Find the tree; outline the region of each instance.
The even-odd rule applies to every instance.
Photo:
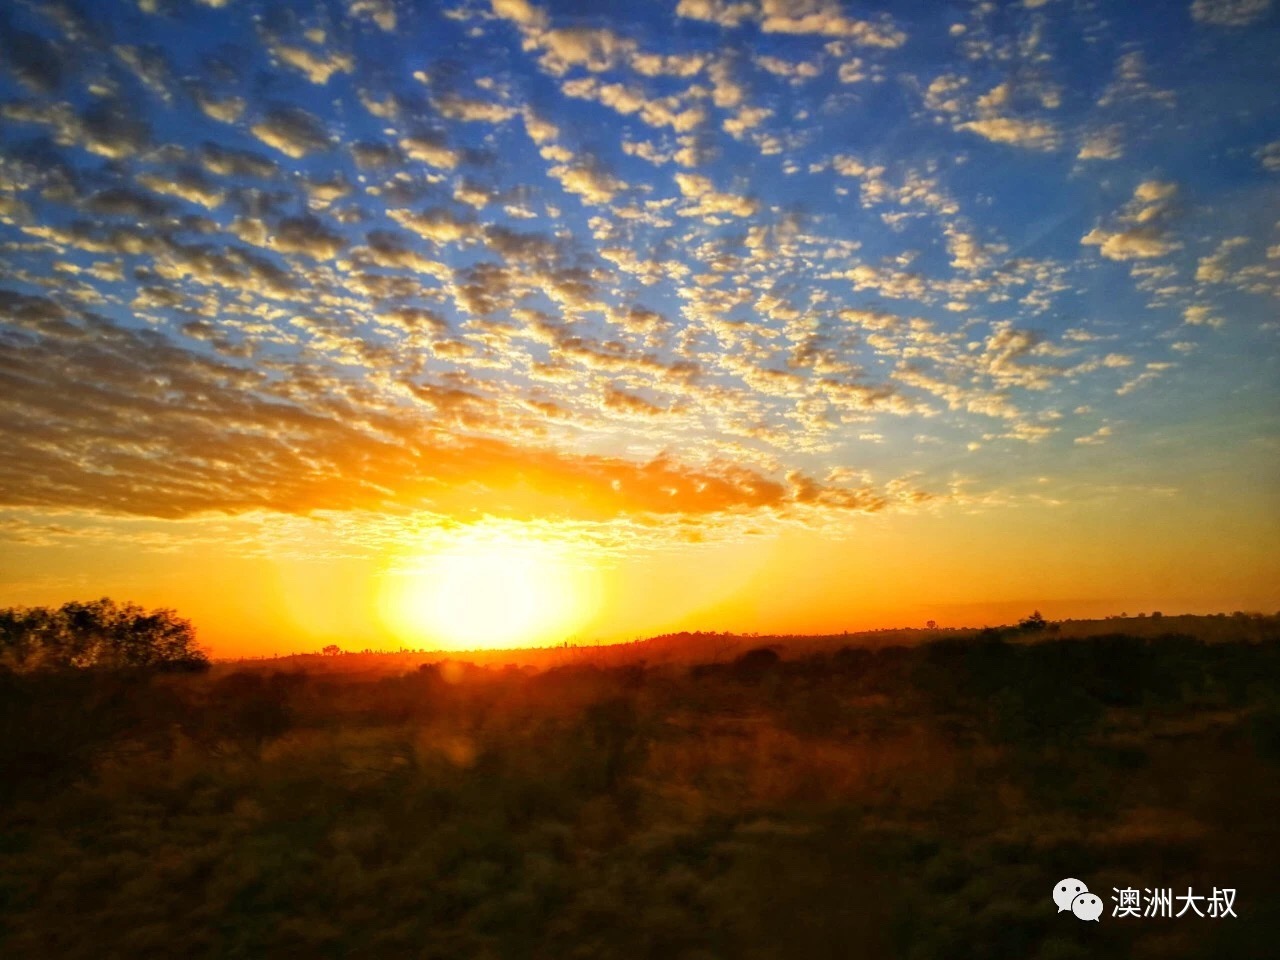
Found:
[[[131,602],[120,604],[108,598],[85,602],[69,602],[58,608],[11,608],[0,610],[0,664],[19,672],[47,669],[84,668],[146,668],[199,670],[208,668],[208,658],[196,643],[196,632],[190,620],[181,617],[172,609],[161,608],[148,611]]]
[[[1047,622],[1040,612],[1036,610],[1028,617],[1019,622],[1019,628],[1025,632],[1041,632],[1048,626]]]
[[[341,648],[335,644],[329,644],[322,648],[322,654],[326,656],[336,656],[342,653]]]

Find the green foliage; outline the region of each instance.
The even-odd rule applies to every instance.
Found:
[[[19,672],[74,668],[156,668],[174,670],[200,670],[208,667],[207,656],[197,647],[193,624],[167,608],[148,611],[133,603],[119,604],[107,598],[88,602],[69,602],[57,608],[11,608],[0,610],[0,666]]]

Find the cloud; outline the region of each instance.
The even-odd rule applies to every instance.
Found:
[[[553,142],[560,134],[559,128],[553,123],[543,117],[527,106],[522,112],[522,116],[527,134],[534,143],[541,145]]]
[[[4,18],[0,18],[0,51],[5,65],[22,84],[35,93],[51,95],[61,86],[64,78],[64,70],[62,54],[55,45],[39,35],[19,28]]]
[[[394,33],[398,25],[397,11],[393,0],[348,0],[348,12],[353,18],[370,20],[386,33]]]
[[[442,169],[455,169],[461,161],[461,152],[447,145],[443,136],[435,133],[425,133],[403,138],[399,141],[399,146],[408,158]]]
[[[1182,245],[1169,239],[1163,230],[1156,227],[1136,227],[1118,230],[1095,228],[1082,238],[1082,244],[1099,246],[1102,255],[1113,260],[1125,260],[1161,257],[1177,249]]]
[[[636,72],[647,77],[673,77],[686,78],[694,76],[702,71],[709,59],[707,55],[695,53],[691,54],[676,53],[658,54],[649,52],[637,51],[629,57],[628,65]]]
[[[128,45],[115,45],[112,50],[116,57],[147,90],[167,104],[172,103],[172,92],[175,85],[171,68],[167,59],[162,50],[154,46],[140,47]]]
[[[544,69],[557,76],[562,76],[573,67],[581,67],[593,72],[600,72],[610,69],[621,59],[636,52],[636,44],[608,28],[579,26],[553,29],[545,11],[522,0],[492,0],[492,9],[495,15],[510,21],[518,26],[526,39],[526,49],[536,49],[542,51],[540,62]]]
[[[243,114],[246,108],[246,102],[243,98],[232,95],[216,97],[207,92],[203,86],[198,84],[193,84],[190,89],[193,97],[201,111],[207,116],[222,123],[232,124],[237,122]]]
[[[546,11],[523,0],[492,0],[491,7],[494,14],[517,25],[523,37],[525,50],[540,50],[539,64],[547,73],[563,78],[571,69],[582,68],[594,73],[604,72],[624,64],[639,74],[650,77],[664,76],[689,77],[699,73],[707,58],[698,54],[669,53],[661,54],[641,50],[636,42],[607,27],[584,26],[552,27]]]
[[[540,63],[555,75],[562,75],[573,67],[581,67],[593,72],[601,72],[613,68],[619,59],[635,52],[636,44],[608,28],[576,27],[549,29],[538,36],[537,43],[545,51]]]
[[[656,405],[643,398],[610,385],[605,388],[603,399],[603,404],[606,409],[624,416],[647,418],[660,415],[665,412],[663,408]]]
[[[1134,212],[1133,217],[1141,222],[1150,219],[1158,212],[1153,206],[1172,198],[1176,195],[1178,189],[1176,183],[1161,181],[1143,181],[1135,188],[1134,197],[1136,201],[1145,206]]]
[[[1231,27],[1246,26],[1262,19],[1270,10],[1271,0],[1194,0],[1190,7],[1190,13],[1194,21],[1214,26]]]
[[[491,5],[493,13],[497,16],[511,21],[525,28],[540,29],[545,28],[548,21],[546,13],[540,8],[530,3],[526,0],[492,0]]]
[[[594,165],[576,161],[572,163],[554,166],[548,171],[549,175],[558,180],[565,191],[581,197],[584,202],[595,205],[603,205],[611,202],[617,194],[628,188],[627,184],[608,172]]]
[[[176,171],[164,174],[156,173],[141,174],[138,178],[139,183],[156,193],[181,199],[208,209],[217,208],[223,201],[225,193],[205,178],[198,169],[191,167],[184,167]]]
[[[861,45],[893,49],[903,45],[907,38],[905,32],[896,27],[886,18],[876,22],[854,20],[843,15],[839,4],[823,0],[762,0],[760,15],[762,32],[801,35],[813,35],[845,38]]]
[[[1255,154],[1263,168],[1270,172],[1280,172],[1280,139],[1269,143],[1259,148]]]
[[[1120,127],[1109,127],[1086,136],[1082,142],[1077,156],[1078,160],[1113,160],[1121,158],[1124,152],[1121,136]]]
[[[1061,136],[1057,125],[1043,116],[1014,115],[1014,111],[1023,114],[1056,106],[1056,89],[1031,77],[1020,79],[1018,83],[1005,81],[976,97],[969,77],[953,73],[944,73],[934,78],[923,92],[924,105],[957,130],[976,134],[992,142],[1043,151],[1051,151],[1059,148]]]
[[[1112,434],[1112,430],[1110,426],[1104,425],[1096,429],[1093,433],[1075,438],[1074,443],[1078,445],[1098,445],[1104,443]]]
[[[1249,237],[1230,237],[1220,241],[1214,253],[1198,261],[1195,278],[1199,283],[1224,283],[1231,279],[1232,275],[1229,264],[1232,251],[1249,244]]]
[[[262,120],[252,125],[250,130],[259,140],[292,158],[298,159],[310,153],[326,150],[330,146],[327,131],[317,118],[298,107],[275,105],[267,110]]]
[[[94,155],[111,160],[124,160],[141,152],[151,145],[150,125],[144,120],[139,118],[120,100],[107,99],[94,102],[82,112],[76,113],[68,104],[24,101],[10,101],[0,105],[0,116],[13,122],[39,124],[51,128],[57,143],[66,146],[77,146]]]
[[[1166,362],[1147,362],[1144,372],[1127,381],[1116,390],[1117,395],[1124,396],[1157,379],[1166,371],[1174,368],[1177,364]]]
[[[411,247],[407,238],[388,230],[374,230],[369,232],[366,238],[367,245],[353,253],[353,258],[368,261],[381,267],[406,269],[444,281],[452,279],[452,272],[449,267],[424,255]]]
[[[122,187],[115,187],[96,192],[85,200],[84,206],[87,211],[103,216],[126,217],[136,220],[153,220],[164,216],[168,211],[170,205],[153,197],[131,189]]]
[[[201,164],[211,173],[226,177],[241,177],[261,179],[271,179],[278,175],[279,169],[274,162],[258,154],[248,151],[224,147],[212,142],[204,142],[198,150]]]
[[[1178,188],[1173,182],[1144,181],[1135,188],[1134,197],[1117,218],[1117,227],[1095,227],[1081,239],[1082,244],[1098,246],[1101,254],[1109,259],[1120,261],[1161,257],[1183,246],[1169,233],[1169,225]]]
[[[70,312],[42,298],[0,291],[0,314],[8,328],[6,346],[23,348],[25,376],[0,380],[0,402],[17,413],[0,424],[0,505],[94,511],[170,518],[266,510],[288,513],[356,509],[482,509],[496,516],[608,519],[634,513],[699,515],[817,501],[845,509],[879,509],[884,503],[869,492],[829,487],[798,474],[785,485],[728,462],[693,468],[664,455],[645,460],[563,454],[547,449],[446,434],[432,426],[441,412],[470,410],[483,416],[487,405],[466,390],[418,381],[414,393],[438,414],[404,410],[392,415],[349,398],[321,402],[310,390],[329,391],[335,385],[323,380],[290,396],[273,396],[263,374],[197,355],[155,331],[126,329],[100,317]],[[634,412],[641,408],[616,390],[612,400]]]
[[[335,73],[353,73],[355,69],[355,61],[353,56],[332,51],[318,51],[306,47],[287,44],[277,38],[269,38],[267,46],[271,55],[284,64],[302,74],[313,84],[326,85]]]
[[[680,210],[681,215],[703,217],[727,214],[737,217],[751,217],[758,209],[758,203],[753,199],[733,194],[721,193],[716,190],[711,179],[703,175],[690,173],[675,173],[675,181],[683,196],[688,200],[693,201],[693,205]]]
[[[302,254],[317,260],[333,259],[342,249],[345,243],[340,235],[326,227],[318,218],[310,216],[284,218],[275,227],[271,235],[270,243],[273,248],[283,253]]]
[[[991,333],[982,345],[983,350],[976,362],[1000,386],[1015,385],[1032,389],[1045,389],[1054,377],[1063,373],[1049,366],[1029,363],[1024,361],[1043,353],[1044,341],[1041,335],[1033,331],[1017,328],[1007,320],[994,324]]]
[[[714,23],[726,28],[736,28],[749,19],[755,19],[759,13],[758,3],[753,0],[738,3],[731,0],[679,0],[676,10],[677,16]]]
[[[1224,319],[1217,315],[1215,309],[1205,304],[1191,304],[1184,309],[1183,316],[1184,322],[1191,326],[1208,326],[1216,328],[1224,325]]]
[[[908,36],[887,17],[874,21],[858,20],[845,16],[839,3],[832,0],[718,0],[680,0],[675,11],[680,17],[714,23],[726,28],[736,28],[749,21],[755,21],[763,32],[787,35],[842,38],[863,46],[896,49],[906,42]]]
[[[1176,103],[1176,95],[1171,91],[1155,87],[1147,78],[1148,69],[1144,55],[1140,50],[1125,52],[1117,59],[1112,80],[1097,101],[1097,105],[1102,108],[1136,107],[1145,108],[1152,104],[1164,107],[1173,107]]]
[[[1007,253],[1007,247],[999,244],[993,245],[984,243],[970,232],[952,222],[943,227],[953,268],[971,273],[989,268],[996,257]]]
[[[756,107],[758,108],[744,107],[731,117],[727,118],[723,124],[724,130],[737,139],[741,139],[745,133],[758,127],[774,115],[774,111],[768,108]]]
[[[452,93],[433,98],[433,104],[443,117],[468,122],[485,122],[495,124],[503,122],[520,112],[517,108],[508,105]]]
[[[771,55],[759,55],[753,58],[753,62],[759,67],[774,76],[789,80],[794,83],[802,83],[820,76],[823,70],[821,61],[810,61],[806,60],[794,61]]]
[[[993,142],[1013,145],[1032,149],[1049,150],[1056,148],[1058,141],[1058,133],[1055,126],[1045,121],[1021,119],[1009,117],[991,117],[957,124],[959,129],[975,133]]]
[[[449,210],[436,208],[417,213],[401,210],[388,211],[388,215],[402,226],[424,238],[437,243],[453,243],[477,235],[479,231],[474,221],[458,217]]]
[[[378,142],[358,142],[351,145],[351,152],[356,165],[362,169],[381,169],[398,165],[403,162],[404,157],[401,151],[394,145]]]
[[[685,107],[679,97],[649,98],[641,89],[620,84],[600,84],[593,76],[565,82],[562,88],[565,94],[571,97],[594,100],[624,115],[638,114],[648,125],[656,127],[669,127],[678,132],[687,132],[694,129],[705,120],[705,112],[697,106]]]
[[[949,114],[960,114],[967,109],[966,92],[970,82],[968,77],[950,73],[944,73],[934,78],[925,90],[923,96],[925,106],[931,110]]]

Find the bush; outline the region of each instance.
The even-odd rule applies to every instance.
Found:
[[[69,602],[58,608],[11,608],[0,610],[0,665],[20,673],[51,669],[144,667],[199,671],[208,667],[208,658],[197,645],[194,626],[171,609],[156,609],[149,612],[134,603],[119,604],[108,598],[87,602]]]
[[[780,655],[774,650],[767,647],[761,647],[750,650],[736,658],[733,663],[733,672],[737,678],[748,681],[756,681],[775,669],[780,661]]]

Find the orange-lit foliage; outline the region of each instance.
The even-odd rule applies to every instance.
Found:
[[[536,957],[845,957],[899,957],[1262,956],[1270,949],[1280,891],[1268,851],[1280,840],[1273,812],[1280,803],[1280,647],[1276,642],[1207,644],[1179,637],[1036,641],[996,634],[915,646],[853,647],[798,656],[746,650],[703,665],[567,665],[544,670],[441,662],[377,672],[368,656],[316,657],[317,672],[281,671],[270,662],[220,666],[208,675],[0,674],[0,741],[7,778],[0,816],[0,949],[5,957],[191,956]],[[1109,925],[1105,935],[1054,915],[1046,889],[1061,875],[1084,876],[1100,887],[1184,883],[1238,887],[1239,921]]]

